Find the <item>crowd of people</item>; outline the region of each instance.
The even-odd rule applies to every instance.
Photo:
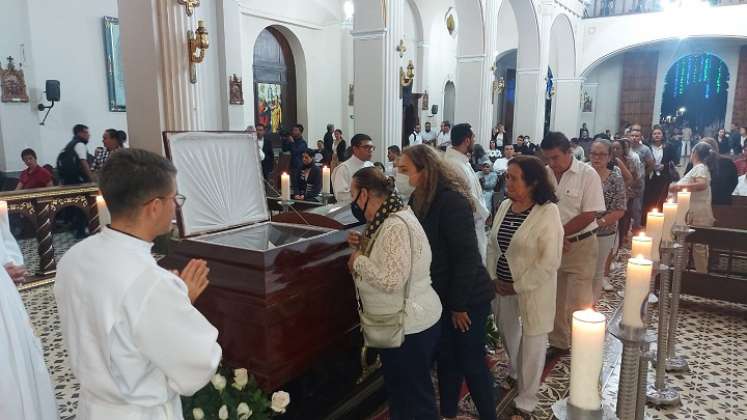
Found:
[[[347,262],[359,297],[363,334],[369,346],[380,349],[391,419],[455,419],[462,385],[465,381],[482,420],[496,419],[496,400],[509,388],[517,391],[510,408],[512,419],[528,419],[536,406],[544,364],[570,352],[572,312],[597,304],[603,290],[613,291],[607,277],[619,247],[628,245],[625,237],[645,224],[644,211],[661,205],[668,195],[684,189],[692,192],[688,223],[707,227],[715,223],[711,206],[726,189],[738,194],[737,174],[744,178],[744,155],[736,159],[719,153],[718,140],[706,138],[690,146],[689,168],[681,177],[681,155],[659,126],[652,127],[650,140],[643,140],[641,126],[634,124],[613,139],[606,133],[569,139],[561,132],[548,132],[537,146],[525,135],[512,144],[499,125],[493,134],[489,153],[482,150],[470,125],[443,123],[438,135],[406,147],[388,146],[387,165],[372,162],[375,146],[373,138],[360,132],[347,141],[332,125],[315,149],[308,147],[301,124],[281,134],[282,150],[289,155],[296,199],[315,199],[321,192],[320,164],[331,165],[334,194],[365,227],[349,233],[348,242],[353,250]],[[141,150],[124,148],[124,132],[106,130],[103,135],[105,150],[88,159],[88,127],[76,125],[73,138],[59,155],[57,169],[65,184],[97,179],[111,214],[111,224],[95,236],[74,247],[60,261],[55,292],[63,333],[74,373],[81,382],[79,417],[92,418],[132,415],[160,418],[161,413],[179,413],[179,394],[191,394],[207,383],[221,359],[216,330],[191,304],[207,287],[209,269],[204,261],[193,260],[179,273],[161,269],[149,253],[153,240],[170,229],[175,210],[187,200],[176,191],[174,166],[163,157]],[[486,326],[492,314],[499,327],[511,367],[506,383],[496,384],[486,364]],[[48,383],[40,382],[37,390],[26,388],[27,395],[42,396],[15,412],[43,413],[53,396]],[[256,127],[264,176],[274,172],[274,151],[262,125]],[[35,152],[23,151],[29,173],[24,180],[36,178],[46,186],[49,181],[39,175]],[[696,270],[706,270],[707,249],[694,247]],[[38,353],[26,361],[26,372],[39,372],[44,361]],[[17,265],[0,252],[9,277],[18,278]],[[31,330],[25,326],[15,333],[27,341]],[[34,346],[31,341],[13,350],[21,354]],[[435,367],[439,400],[430,376]],[[11,315],[24,322],[20,312]]]

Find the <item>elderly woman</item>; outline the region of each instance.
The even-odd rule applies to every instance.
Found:
[[[529,419],[538,402],[537,395],[544,366],[548,333],[554,329],[557,271],[560,267],[564,234],[553,186],[549,181],[545,167],[541,160],[532,156],[518,156],[509,161],[506,177],[506,189],[507,197],[497,211],[489,238],[487,260],[489,271],[494,282],[497,295],[496,316],[511,363],[510,377],[518,383],[518,393],[514,401],[514,417]]]
[[[441,303],[431,284],[430,268],[431,264],[431,249],[426,236],[418,220],[410,208],[405,206],[394,189],[393,183],[377,167],[362,168],[354,174],[351,186],[352,204],[358,214],[362,214],[367,223],[363,236],[356,232],[351,233],[348,240],[357,250],[351,255],[348,265],[354,276],[362,311],[374,314],[394,314],[404,309],[404,341],[400,347],[380,349],[385,385],[388,396],[390,419],[439,419],[430,373],[435,349],[440,333]]]
[[[676,193],[685,189],[691,192],[690,207],[687,217],[687,225],[704,226],[713,226],[715,219],[712,211],[711,178],[718,169],[718,152],[707,143],[701,142],[694,147],[690,157],[693,167],[678,182],[670,185],[669,190]],[[693,258],[696,271],[701,272],[707,272],[708,254],[707,246],[700,244],[693,244]]]
[[[433,254],[430,270],[433,285],[441,300],[444,310],[441,321],[442,335],[438,348],[437,362],[441,415],[446,418],[456,418],[461,385],[465,379],[481,420],[496,420],[496,405],[493,390],[493,379],[485,362],[485,328],[494,294],[489,275],[485,269],[478,248],[473,214],[475,206],[468,188],[462,179],[439,155],[433,148],[425,145],[417,145],[405,149],[399,161],[398,174],[400,183],[405,180],[414,188],[410,199],[410,203],[425,232]]]
[[[602,182],[606,211],[597,213],[596,220],[598,225],[597,238],[599,245],[599,250],[596,273],[593,280],[592,287],[594,303],[598,303],[602,289],[609,291],[615,290],[609,283],[609,266],[612,256],[612,252],[615,246],[618,222],[624,215],[627,208],[625,181],[618,167],[611,164],[612,152],[612,143],[605,139],[597,139],[592,144],[590,152],[591,164],[598,174]]]

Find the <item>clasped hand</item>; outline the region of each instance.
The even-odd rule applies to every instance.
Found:
[[[180,277],[188,288],[188,294],[191,302],[194,303],[199,296],[204,292],[209,283],[208,276],[210,270],[207,265],[206,261],[198,259],[191,259],[181,272],[174,270],[173,273]]]

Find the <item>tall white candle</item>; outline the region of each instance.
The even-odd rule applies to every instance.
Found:
[[[322,193],[327,194],[331,193],[330,192],[331,179],[330,168],[326,166],[323,166],[322,171]]]
[[[96,195],[96,203],[99,221],[99,224],[102,228],[107,225],[111,223],[111,218],[105,200],[102,195]]]
[[[652,240],[652,259],[655,261],[659,261],[659,249],[662,237],[664,221],[664,214],[655,209],[647,214],[647,226],[646,228],[647,234],[651,236]]]
[[[666,202],[663,205],[664,222],[663,227],[662,239],[666,241],[672,241],[673,236],[671,231],[672,227],[675,223],[677,214],[678,206],[679,205],[670,199]]]
[[[645,259],[652,259],[652,238],[646,235],[644,231],[642,231],[632,239],[631,255],[634,256],[642,255]]]
[[[0,220],[4,223],[6,223],[8,219],[8,205],[6,201],[0,201]]]
[[[603,352],[606,328],[606,317],[602,314],[589,309],[573,312],[572,327],[572,337],[570,383],[570,403],[576,407],[588,410],[596,410],[600,408],[601,402],[599,387],[600,374],[603,360]]]
[[[642,307],[645,301],[649,292],[652,272],[652,261],[641,256],[637,256],[628,260],[624,296],[622,324],[631,327],[643,327]]]
[[[282,173],[281,178],[281,200],[288,201],[290,201],[290,176],[286,173]]]
[[[686,216],[688,212],[690,207],[690,203],[691,193],[685,189],[684,190],[677,192],[677,199],[678,207],[677,216],[675,224],[684,226],[687,225]]]

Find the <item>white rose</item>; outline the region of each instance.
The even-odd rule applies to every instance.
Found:
[[[205,417],[204,411],[200,408],[194,408],[192,412],[192,414],[195,420],[203,420]]]
[[[285,413],[287,407],[290,403],[290,397],[288,393],[284,391],[280,391],[273,393],[271,401],[271,409],[275,412],[281,414]]]
[[[237,413],[239,418],[239,420],[246,420],[250,417],[251,417],[253,413],[249,406],[245,403],[243,402],[238,405],[237,409]]]
[[[229,416],[228,410],[226,405],[224,405],[220,407],[218,414],[219,419],[222,420],[227,420]]]
[[[249,379],[247,370],[242,368],[243,369],[238,369],[234,370],[234,382],[233,387],[239,390],[243,390],[243,389],[248,383]]]
[[[225,388],[226,384],[226,378],[219,374],[215,374],[211,380],[212,385],[213,385],[216,390],[221,391]]]

